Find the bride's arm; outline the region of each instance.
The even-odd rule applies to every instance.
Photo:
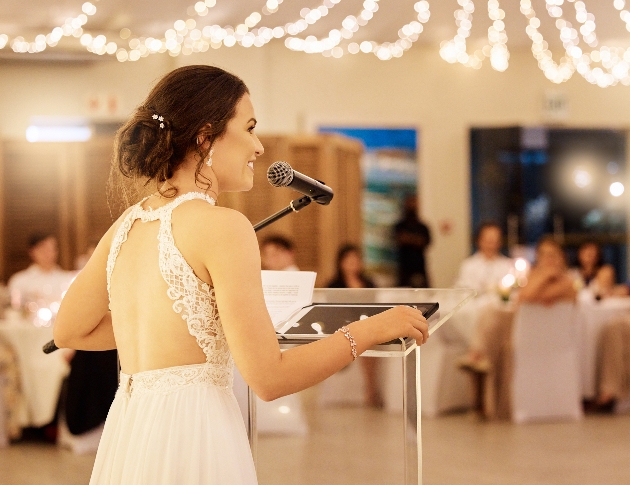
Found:
[[[106,272],[107,259],[111,242],[113,226],[100,241],[85,267],[79,273],[71,285],[63,299],[53,327],[53,333],[55,344],[60,348],[70,348],[80,350],[110,350],[116,348],[109,305],[109,300],[107,291]]]
[[[243,215],[229,209],[213,208],[213,214],[208,221],[200,221],[200,242],[198,248],[213,281],[219,313],[229,346],[239,370],[250,387],[264,400],[270,400],[299,391],[320,382],[352,362],[350,342],[343,334],[338,333],[316,342],[291,349],[281,353],[274,329],[265,305],[262,289],[259,248],[252,226]],[[415,337],[419,344],[425,341],[428,335],[426,322],[419,311],[406,307],[398,307],[362,321],[351,323],[349,329],[356,343],[359,354],[376,344],[403,336]]]

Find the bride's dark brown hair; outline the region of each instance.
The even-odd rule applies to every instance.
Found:
[[[173,197],[177,195],[175,187],[166,187],[165,182],[171,178],[188,153],[195,152],[198,159],[195,175],[196,185],[205,191],[211,189],[211,182],[201,174],[201,169],[208,156],[210,148],[204,150],[197,143],[197,138],[201,133],[212,144],[224,134],[228,123],[235,115],[237,104],[249,90],[240,78],[217,67],[202,65],[193,65],[179,68],[169,73],[158,82],[145,100],[135,111],[131,117],[118,131],[115,138],[113,161],[110,177],[110,189],[121,192],[126,206],[136,197],[130,196],[129,188],[115,183],[116,173],[121,174],[127,179],[141,181],[144,188],[153,183],[163,197]]]

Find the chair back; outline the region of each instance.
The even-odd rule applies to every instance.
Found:
[[[580,419],[582,415],[580,378],[578,357],[579,325],[575,304],[562,302],[551,306],[532,304],[524,304],[520,306],[515,317],[513,335],[512,421],[519,423],[540,420],[569,419]]]

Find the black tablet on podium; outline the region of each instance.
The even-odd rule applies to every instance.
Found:
[[[420,310],[427,320],[438,311],[439,304],[435,302],[428,303],[392,303],[356,304],[320,303],[307,306],[295,314],[286,322],[280,325],[276,332],[287,340],[315,340],[332,334],[340,328],[353,322],[370,317],[400,305],[406,305]],[[429,327],[434,322],[429,321]]]

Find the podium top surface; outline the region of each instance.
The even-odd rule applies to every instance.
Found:
[[[339,289],[315,288],[313,295],[313,303],[364,304],[387,303],[414,303],[435,302],[439,303],[439,311],[435,317],[437,321],[432,327],[432,331],[436,330],[456,312],[477,295],[474,289],[439,289],[389,288],[353,289]]]
[[[313,304],[339,304],[343,305],[370,304],[401,304],[437,302],[439,306],[438,312],[429,318],[431,333],[435,331],[455,313],[475,296],[476,292],[471,289],[430,289],[396,288],[348,289],[315,288],[313,295]],[[411,338],[400,342],[403,350],[409,349],[416,344]],[[381,345],[376,347],[379,351],[373,355],[394,349],[391,345]],[[283,340],[280,345],[306,343],[312,339],[302,341],[294,340],[289,341]],[[373,353],[369,350],[365,355]]]

